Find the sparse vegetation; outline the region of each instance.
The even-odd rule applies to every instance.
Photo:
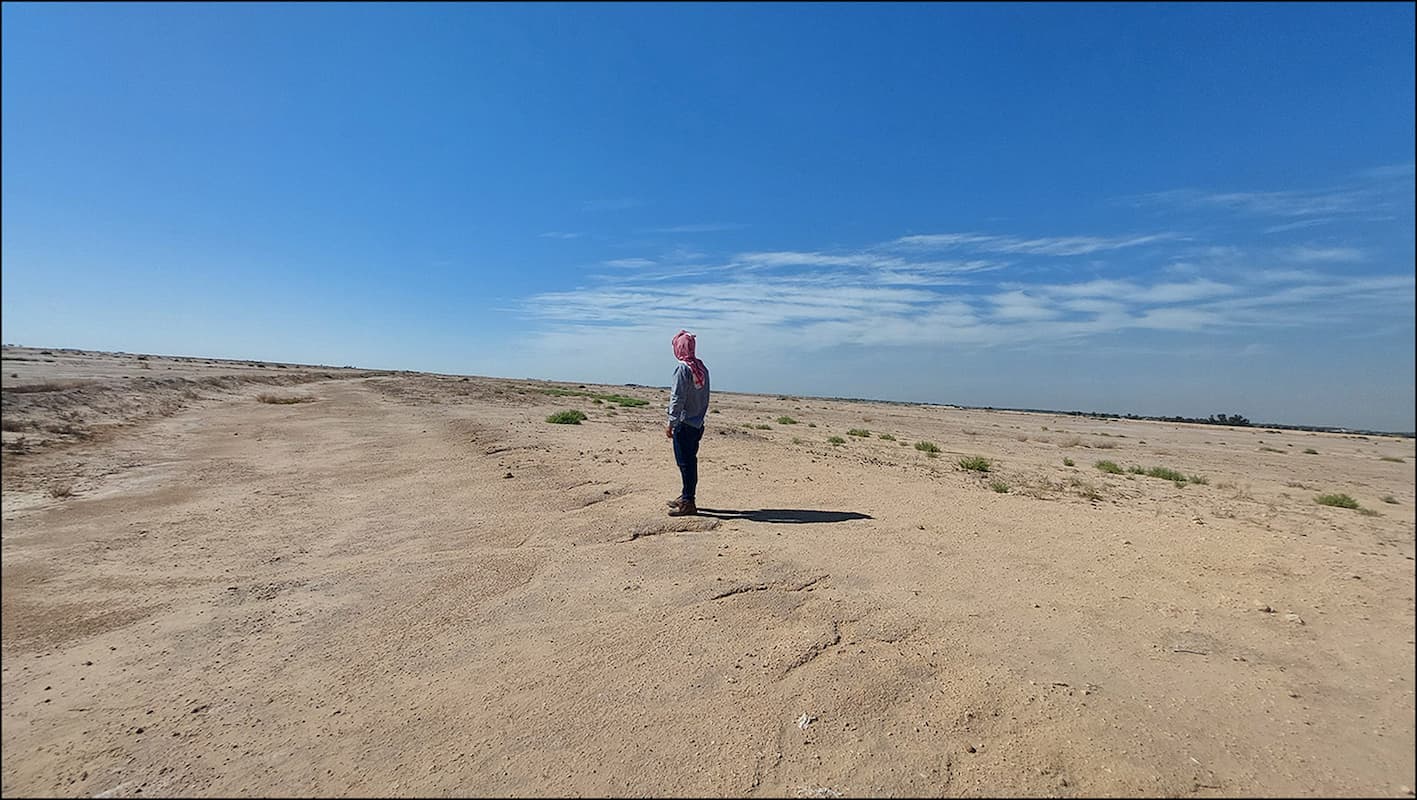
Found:
[[[771,430],[771,425],[765,424],[756,424],[749,426],[754,429],[761,430]]]
[[[1365,508],[1357,509],[1358,513],[1364,516],[1374,517],[1381,516],[1379,512],[1373,509]]]
[[[1114,462],[1107,460],[1095,461],[1095,467],[1101,471],[1111,474],[1123,474],[1123,469]]]
[[[983,473],[988,473],[991,467],[991,462],[986,458],[979,456],[969,456],[959,460],[958,463],[961,468],[968,471],[975,471]]]
[[[538,390],[545,394],[556,396],[580,396],[587,397],[600,401],[615,403],[621,406],[634,407],[648,405],[648,400],[616,394],[605,394],[588,391],[553,388],[543,388]]]
[[[295,404],[307,402],[313,402],[315,398],[308,395],[278,395],[267,393],[260,393],[256,398],[260,403],[269,404]]]
[[[584,420],[588,419],[587,415],[583,412],[579,410],[565,410],[549,415],[546,419],[547,423],[558,424],[579,424]]]
[[[836,445],[841,445],[845,444],[846,440],[839,436],[832,436],[827,439],[829,444]]]
[[[1401,463],[1405,463],[1404,459],[1400,457],[1386,456],[1381,456],[1380,460],[1391,462]]]
[[[867,438],[871,437],[871,432],[869,430],[852,428],[846,433],[851,436]]]
[[[1334,493],[1316,496],[1315,501],[1321,505],[1351,509],[1358,509],[1359,505],[1357,501],[1347,494],[1341,493]]]
[[[998,480],[990,481],[989,487],[996,493],[1007,493],[1011,490],[1008,484]]]
[[[1183,483],[1187,480],[1186,476],[1181,472],[1165,467],[1152,467],[1147,469],[1142,473],[1150,477],[1168,480]]]
[[[932,442],[926,441],[919,441],[921,442],[916,442],[914,446],[917,450],[931,454],[937,454],[940,452],[940,448]]]
[[[1074,460],[1069,457],[1063,457],[1063,465],[1070,467],[1075,466]]]
[[[1090,501],[1097,501],[1103,497],[1096,486],[1080,479],[1074,477],[1069,479],[1069,484],[1076,489],[1080,496]]]
[[[889,441],[894,441],[897,439],[891,434],[887,433],[883,433],[878,436],[879,439]]]
[[[776,422],[781,425],[788,425],[797,424],[796,420],[789,416],[784,415],[777,418]]]

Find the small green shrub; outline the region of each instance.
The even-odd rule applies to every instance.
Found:
[[[584,420],[588,419],[586,414],[578,410],[565,410],[549,415],[546,419],[547,423],[558,424],[579,424]]]
[[[1208,477],[1200,475],[1191,475],[1187,476],[1187,480],[1191,483],[1202,485],[1209,485]]]
[[[916,442],[914,446],[917,450],[928,453],[940,453],[940,448],[932,442],[926,441],[919,441],[921,442]]]
[[[1075,466],[1074,460],[1069,457],[1063,457],[1063,464],[1070,467]]]
[[[1152,467],[1144,471],[1146,476],[1183,483],[1187,480],[1184,474],[1172,469],[1164,467]]]
[[[1101,460],[1094,463],[1096,468],[1106,473],[1113,474],[1123,474],[1123,469],[1114,462],[1107,460]]]
[[[1359,508],[1358,502],[1354,499],[1346,494],[1340,493],[1329,494],[1316,496],[1315,501],[1321,505],[1351,509],[1355,509]]]
[[[1133,465],[1127,469],[1128,474],[1144,475],[1146,474],[1146,470],[1139,465]]]
[[[784,415],[777,418],[776,422],[782,425],[786,425],[797,424],[797,421],[789,416]]]
[[[868,438],[872,435],[869,430],[861,429],[851,429],[846,433],[851,436]]]
[[[999,480],[990,481],[990,488],[997,493],[1008,493],[1010,489],[1009,485]]]
[[[897,439],[891,434],[887,433],[883,433],[878,436],[879,439],[889,441],[894,441]]]
[[[961,468],[968,471],[989,472],[992,463],[986,458],[979,456],[972,456],[960,459],[958,463]]]
[[[829,444],[836,445],[840,445],[845,444],[846,440],[839,436],[832,436],[827,439]]]
[[[771,426],[767,424],[758,424],[751,426],[755,429],[760,430],[771,430]]]

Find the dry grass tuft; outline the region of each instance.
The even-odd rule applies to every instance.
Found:
[[[316,398],[306,395],[278,395],[267,393],[261,393],[256,398],[260,403],[269,404],[295,404],[307,402],[313,402]]]

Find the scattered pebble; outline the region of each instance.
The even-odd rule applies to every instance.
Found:
[[[799,728],[804,730],[818,718],[805,712],[797,719],[796,723]]]
[[[514,477],[513,473],[512,472],[508,472],[504,474],[504,479],[510,479]]]
[[[1292,613],[1287,613],[1284,617],[1286,621],[1292,622],[1301,625],[1305,624],[1304,620],[1299,615]]]
[[[966,748],[967,752],[972,754],[977,752],[977,747],[971,745]]]

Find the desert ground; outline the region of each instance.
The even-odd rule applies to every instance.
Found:
[[[5,347],[3,371],[3,794],[64,796],[261,795],[1210,796],[1411,796],[1414,768],[1414,448],[1409,439],[716,392],[701,452],[700,517],[666,517],[679,480],[663,429],[664,389]],[[548,424],[547,415],[574,408],[588,415],[581,424]],[[1319,505],[1318,494],[1350,494],[1358,509]],[[1135,473],[1131,467],[1175,469],[1184,481]],[[972,456],[989,461],[987,473],[961,467]]]

